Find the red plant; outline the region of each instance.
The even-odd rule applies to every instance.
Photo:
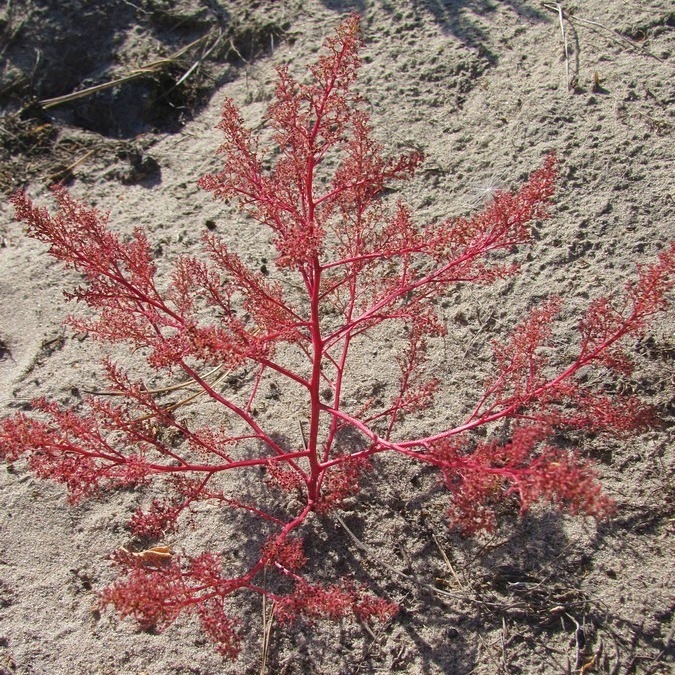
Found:
[[[559,368],[551,332],[562,302],[555,298],[532,310],[503,342],[493,343],[494,371],[472,409],[451,428],[440,427],[412,439],[403,435],[402,417],[429,409],[444,384],[426,368],[428,340],[447,332],[437,312],[438,300],[459,284],[487,284],[516,273],[517,267],[495,262],[491,254],[530,241],[529,223],[545,216],[554,190],[556,159],[551,155],[516,193],[498,193],[486,211],[470,217],[419,226],[403,202],[388,211],[380,198],[388,184],[410,178],[423,159],[418,152],[388,160],[372,137],[369,119],[353,86],[359,66],[359,20],[353,15],[328,39],[307,85],[296,82],[282,66],[267,121],[273,132],[275,153],[260,149],[260,138],[245,127],[233,102],[226,102],[219,126],[224,135],[222,172],[202,178],[200,185],[221,199],[236,199],[244,211],[270,230],[277,253],[275,279],[251,270],[216,235],[206,234],[203,243],[209,258],[178,257],[169,280],[158,283],[150,244],[139,229],[126,241],[107,230],[106,216],[72,199],[62,187],[53,191],[60,210],[54,217],[20,193],[11,198],[30,235],[49,244],[51,254],[83,275],[86,283],[70,295],[93,310],[87,319],[70,319],[71,325],[106,343],[124,343],[145,356],[153,374],[180,374],[229,419],[224,424],[199,424],[183,412],[189,400],[161,404],[161,393],[132,378],[110,359],[104,366],[115,397],[88,396],[76,410],[42,400],[35,402],[36,415],[14,414],[0,427],[0,453],[9,463],[25,456],[36,475],[65,483],[72,502],[121,486],[157,484],[169,493],[133,515],[129,528],[147,545],[184,525],[195,503],[209,501],[256,517],[266,538],[250,565],[233,576],[222,557],[206,552],[192,558],[174,555],[164,546],[114,554],[125,573],[101,598],[146,627],[164,627],[185,611],[196,611],[204,629],[225,656],[235,656],[240,638],[226,605],[231,595],[244,590],[273,600],[279,619],[337,617],[352,613],[363,620],[389,617],[396,608],[348,579],[327,585],[309,581],[302,532],[309,515],[334,509],[359,490],[359,480],[376,457],[395,454],[438,469],[448,487],[450,522],[468,533],[494,528],[498,502],[516,501],[523,511],[539,499],[576,513],[602,517],[612,505],[601,493],[591,468],[578,454],[557,448],[551,436],[566,428],[621,433],[638,431],[645,423],[646,409],[633,397],[605,394],[588,384],[590,367],[628,373],[632,363],[621,345],[641,334],[655,313],[662,311],[674,282],[675,246],[671,246],[618,297],[596,299],[581,320],[575,358]],[[402,325],[398,382],[383,394],[355,402],[350,357],[366,336],[383,323]],[[306,407],[302,444],[288,445],[256,415],[256,405],[271,378],[287,382]],[[221,478],[245,470],[267,489],[294,493],[283,507],[272,493],[268,504],[253,503],[235,492],[238,482]],[[506,421],[499,438],[478,433]],[[225,376],[238,385],[225,393],[220,385]]]

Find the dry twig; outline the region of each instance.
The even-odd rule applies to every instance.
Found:
[[[635,43],[616,30],[608,27],[601,23],[596,21],[583,18],[564,11],[560,3],[544,3],[541,5],[546,9],[559,15],[561,24],[563,18],[571,24],[577,23],[590,29],[608,39],[618,44],[662,62],[664,61],[641,45]]]
[[[183,55],[198,45],[202,44],[211,36],[210,32],[165,58],[152,62],[132,71],[126,75],[107,82],[54,98],[40,100],[38,103],[43,109],[47,109],[80,99],[155,72],[174,63]],[[179,80],[176,86],[185,80],[216,46],[223,36],[219,34],[214,44]]]

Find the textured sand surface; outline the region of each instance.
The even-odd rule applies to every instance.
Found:
[[[77,101],[47,120],[61,140],[60,150],[100,148],[74,169],[71,191],[109,214],[112,228],[124,232],[141,225],[157,247],[160,275],[174,255],[194,251],[208,222],[256,268],[273,259],[267,235],[196,187],[199,176],[217,169],[218,121],[224,96],[234,98],[251,126],[259,124],[273,87],[275,65],[285,63],[301,78],[324,40],[347,10],[361,13],[365,43],[359,89],[368,100],[377,138],[392,152],[419,147],[426,157],[418,176],[400,191],[422,221],[467,214],[484,204],[494,189],[517,187],[551,150],[560,156],[560,184],[551,218],[537,225],[533,246],[514,255],[523,273],[490,288],[458,290],[443,308],[450,335],[431,349],[446,386],[431,420],[446,421],[479,395],[491,340],[503,335],[532,305],[554,292],[566,300],[560,331],[561,354],[574,352],[575,319],[593,296],[619,288],[634,272],[636,263],[651,260],[675,234],[674,150],[675,112],[675,23],[670,1],[589,0],[576,6],[575,20],[565,22],[567,61],[557,11],[536,1],[382,0],[311,2],[259,3],[254,13],[285,28],[243,62],[223,64],[223,77],[212,75],[213,94],[191,119],[173,119],[174,128],[132,137],[133,119],[125,122],[127,155],[110,149],[112,141],[77,121]],[[364,493],[350,502],[341,517],[376,556],[359,549],[335,519],[311,522],[317,566],[355,576],[403,607],[399,615],[375,634],[360,625],[273,626],[268,673],[572,673],[639,673],[672,673],[675,620],[675,461],[673,441],[675,347],[672,311],[636,349],[637,368],[630,385],[657,407],[663,426],[628,442],[583,437],[580,450],[593,460],[618,513],[600,525],[537,508],[520,521],[509,515],[495,537],[466,541],[444,526],[445,500],[434,476],[397,461],[379,463]],[[129,541],[124,525],[143,495],[127,492],[69,508],[62,488],[37,480],[18,465],[0,469],[0,674],[201,674],[261,672],[262,612],[256,599],[242,599],[236,610],[248,640],[236,663],[221,660],[191,622],[179,622],[160,635],[139,632],[132,623],[92,611],[97,592],[115,577],[108,555]],[[32,397],[45,395],[75,405],[82,390],[97,388],[98,347],[60,325],[70,311],[61,294],[76,282],[15,224],[5,199],[0,208],[0,415],[24,408]],[[146,63],[162,54],[147,13],[214,19],[213,2],[139,2],[116,27],[109,47],[120,65]],[[178,551],[227,550],[242,533],[226,514],[213,513],[170,543]],[[7,81],[34,62],[19,49],[24,38],[35,56],[40,43],[22,17],[45,18],[30,1],[5,10],[3,29],[20,26],[3,73]],[[33,154],[12,145],[11,175],[0,173],[6,186],[24,168],[29,192],[48,205],[46,157]],[[369,395],[387,375],[375,366],[380,344],[356,358],[352,386],[354,397]],[[303,406],[270,396],[260,418],[285,434],[296,433]],[[391,573],[378,559],[423,583],[453,593],[444,598]],[[88,40],[77,21],[62,10],[61,32],[73,25],[72,44]],[[64,79],[43,97],[67,93],[79,85]],[[90,65],[90,84],[109,64],[101,57]],[[410,431],[423,429],[429,418],[409,418]],[[210,28],[192,21],[195,34]]]

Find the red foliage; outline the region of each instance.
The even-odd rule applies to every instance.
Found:
[[[283,622],[292,621],[300,617],[310,622],[320,619],[338,619],[347,614],[352,614],[363,620],[375,619],[379,621],[386,621],[396,614],[398,608],[395,604],[376,597],[352,583],[345,581],[339,584],[324,586],[311,585],[300,580],[294,593],[278,600],[275,610],[275,615]]]
[[[574,513],[603,516],[611,509],[587,463],[576,453],[556,448],[551,436],[566,428],[619,433],[636,432],[648,412],[635,398],[597,392],[583,375],[598,367],[625,374],[632,368],[623,346],[643,332],[655,314],[663,310],[674,282],[675,245],[666,251],[621,294],[594,300],[580,324],[575,358],[556,368],[551,330],[562,303],[554,298],[533,309],[504,342],[493,344],[494,370],[472,410],[454,426],[409,439],[402,423],[405,414],[427,410],[445,384],[426,370],[428,340],[447,331],[437,312],[438,299],[460,283],[487,283],[516,273],[517,267],[495,262],[489,254],[529,242],[531,221],[545,217],[555,187],[556,159],[551,155],[516,193],[498,193],[490,206],[475,216],[420,226],[403,202],[388,211],[380,198],[387,185],[410,178],[422,160],[419,152],[388,160],[372,137],[368,117],[353,87],[358,68],[359,22],[352,15],[328,41],[307,85],[296,82],[285,68],[279,68],[276,96],[266,119],[274,134],[276,154],[266,153],[231,101],[223,109],[223,171],[203,178],[199,184],[220,199],[233,199],[271,233],[277,255],[277,282],[251,270],[213,234],[204,237],[205,258],[179,257],[167,284],[159,283],[148,240],[139,230],[127,241],[107,230],[106,216],[73,200],[63,188],[53,190],[60,211],[53,217],[20,192],[12,198],[18,218],[27,223],[29,234],[49,244],[51,255],[83,274],[84,284],[70,296],[90,306],[92,318],[71,320],[71,324],[106,343],[124,343],[147,358],[151,371],[182,375],[199,394],[237,424],[202,428],[180,412],[182,403],[162,404],[159,396],[111,362],[104,365],[116,398],[87,397],[79,410],[64,410],[54,403],[37,401],[35,417],[17,413],[0,426],[0,455],[9,463],[25,456],[35,474],[65,483],[73,501],[128,484],[170,486],[169,495],[134,514],[130,526],[137,537],[158,539],[179,529],[195,502],[211,502],[258,518],[264,542],[244,572],[232,576],[221,558],[208,552],[194,558],[173,556],[159,565],[152,555],[125,553],[115,556],[127,574],[102,593],[102,601],[147,627],[164,628],[183,612],[196,611],[205,631],[226,657],[236,655],[240,637],[225,605],[230,595],[243,590],[268,596],[278,617],[387,619],[395,607],[352,583],[312,584],[300,531],[310,514],[333,509],[358,492],[358,481],[376,456],[398,455],[439,468],[449,492],[451,522],[467,532],[495,528],[498,503],[515,500],[522,510],[543,499]],[[396,359],[401,377],[381,398],[352,404],[346,393],[351,353],[360,335],[387,321],[404,327],[407,343]],[[302,444],[287,448],[274,429],[263,428],[254,412],[264,379],[271,376],[304,393],[307,412]],[[217,482],[227,472],[241,472],[290,493],[285,507],[271,494],[269,504],[252,503],[229,491],[237,481]],[[510,432],[500,439],[484,440],[476,433],[498,421]],[[218,383],[226,376],[238,378],[242,390],[224,393]],[[294,368],[279,355],[294,352]]]

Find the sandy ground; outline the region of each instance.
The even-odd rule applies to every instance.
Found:
[[[634,271],[636,262],[651,259],[675,233],[673,173],[675,116],[675,25],[671,2],[610,0],[563,3],[576,17],[566,22],[567,60],[557,12],[538,2],[383,0],[258,3],[257,14],[285,26],[282,34],[241,61],[223,62],[224,77],[212,76],[215,90],[194,116],[172,119],[169,129],[117,130],[118,140],[78,125],[77,101],[42,120],[52,141],[43,156],[12,145],[12,172],[0,174],[8,190],[23,182],[44,204],[55,155],[64,164],[98,148],[73,169],[72,192],[110,213],[111,225],[122,232],[141,225],[157,245],[159,270],[176,254],[194,250],[209,220],[256,267],[271,259],[269,244],[232,209],[213,202],[196,184],[199,177],[217,168],[218,120],[223,97],[233,97],[252,126],[259,122],[272,90],[275,64],[286,63],[301,77],[323,40],[348,10],[362,14],[365,43],[359,88],[369,100],[377,137],[392,151],[421,148],[427,158],[417,178],[402,191],[421,220],[465,214],[480,206],[496,187],[515,187],[554,150],[561,160],[559,191],[551,218],[537,226],[534,245],[520,256],[522,275],[493,289],[461,289],[445,309],[451,336],[432,350],[440,376],[452,383],[434,415],[450,418],[453,407],[478,396],[490,340],[502,334],[535,302],[555,291],[566,299],[565,332],[592,296],[618,288]],[[508,516],[495,537],[465,541],[444,526],[444,500],[433,476],[396,462],[378,465],[370,486],[341,515],[374,555],[359,549],[334,519],[312,523],[316,564],[357,576],[403,607],[399,615],[376,633],[354,624],[273,627],[266,673],[671,673],[675,647],[675,462],[673,440],[675,349],[672,312],[635,348],[638,366],[631,385],[659,409],[662,427],[630,441],[584,438],[581,450],[595,461],[608,495],[618,502],[615,518],[599,524],[536,509],[520,521]],[[108,555],[129,541],[124,525],[140,496],[131,492],[69,508],[62,488],[36,480],[19,465],[0,469],[0,673],[172,675],[261,672],[262,610],[254,601],[242,600],[238,616],[248,637],[238,662],[223,662],[188,620],[159,635],[140,632],[132,624],[92,610],[97,592],[114,578]],[[0,203],[0,414],[11,413],[39,394],[76,404],[79,390],[97,387],[96,346],[60,326],[69,311],[61,293],[75,282],[13,223],[11,207]],[[181,34],[172,48],[149,34],[146,12],[173,7],[191,17],[216,3],[144,2],[131,14],[110,47],[145,62],[180,47]],[[214,512],[170,543],[178,550],[226,549],[237,525]],[[357,374],[356,395],[375,385],[380,375],[364,353]],[[271,399],[264,419],[286,431],[288,409]],[[451,591],[454,597],[441,597],[377,564],[379,559],[424,584]],[[3,32],[22,24],[15,5],[1,20]],[[61,91],[46,91],[44,97],[71,92],[64,79]],[[210,25],[192,25],[196,35]],[[99,76],[107,64],[92,64]]]

